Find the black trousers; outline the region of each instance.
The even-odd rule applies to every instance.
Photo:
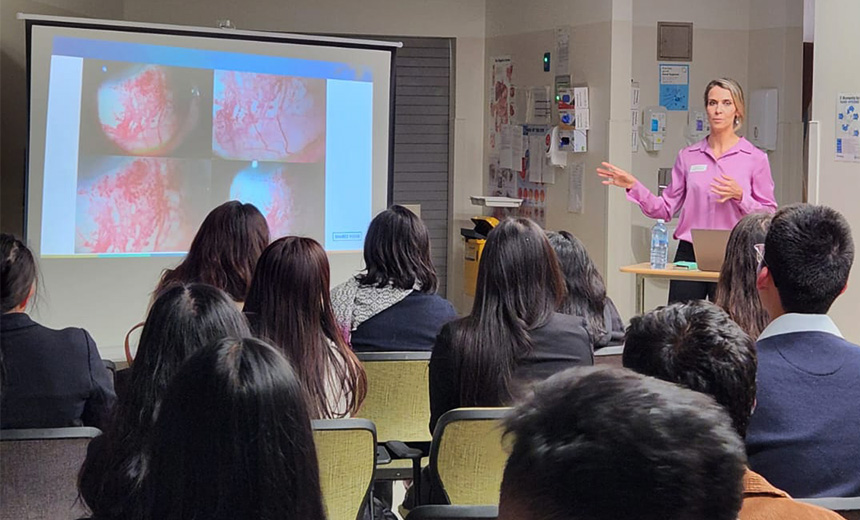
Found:
[[[693,300],[707,299],[713,302],[717,283],[709,282],[685,281],[671,280],[669,290],[668,303],[683,302]],[[691,242],[680,240],[674,261],[695,261],[695,254]]]

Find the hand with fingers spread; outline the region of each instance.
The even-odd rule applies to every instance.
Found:
[[[731,199],[735,199],[741,201],[743,197],[743,190],[733,177],[723,174],[719,178],[715,178],[711,185],[711,193],[715,194],[719,197],[718,202],[723,203]]]
[[[602,167],[598,167],[596,170],[600,176],[604,178],[602,182],[605,185],[612,185],[621,187],[627,189],[631,189],[635,184],[637,180],[632,174],[607,162],[602,162]]]

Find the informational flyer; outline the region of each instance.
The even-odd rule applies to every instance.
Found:
[[[673,111],[687,111],[689,103],[689,65],[683,64],[659,64],[659,104],[668,110]]]
[[[511,56],[499,56],[491,59],[491,78],[492,84],[490,88],[490,150],[495,150],[499,144],[502,126],[509,124],[510,111],[509,106],[512,97],[511,82],[513,67]]]
[[[839,93],[837,101],[836,116],[836,153],[835,157],[836,161],[853,162],[860,162],[860,93],[850,94]]]

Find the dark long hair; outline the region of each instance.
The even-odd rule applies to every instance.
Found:
[[[362,285],[370,285],[382,288],[390,284],[397,288],[406,290],[412,289],[416,281],[421,284],[421,292],[434,294],[438,284],[436,272],[431,260],[429,232],[422,220],[411,211],[402,206],[395,205],[376,216],[370,224],[364,244],[364,260],[367,273],[357,276]]]
[[[580,316],[586,319],[589,334],[594,342],[598,340],[607,333],[604,316],[604,311],[606,299],[606,291],[604,281],[581,241],[567,231],[547,232],[548,239],[558,258],[565,281],[567,295],[559,309],[561,313]]]
[[[0,270],[0,293],[2,297],[2,307],[0,311],[4,314],[14,309],[27,300],[31,290],[36,282],[37,272],[35,260],[31,252],[24,243],[12,235],[3,233],[0,237],[0,255],[2,255],[2,266]]]
[[[564,281],[554,252],[541,228],[531,220],[524,218],[508,218],[490,232],[482,254],[477,277],[476,295],[471,314],[455,324],[453,339],[454,350],[461,360],[461,373],[469,375],[460,379],[461,402],[465,406],[498,406],[510,400],[512,374],[518,360],[528,353],[532,347],[529,331],[544,325],[558,308],[565,295]]]
[[[155,293],[173,283],[205,283],[221,289],[228,293],[233,300],[239,302],[244,301],[257,260],[269,241],[269,230],[265,218],[253,204],[229,201],[213,209],[204,220],[193,240],[186,257],[177,267],[164,271]]]
[[[722,308],[752,338],[757,338],[768,324],[770,318],[762,305],[756,288],[757,260],[753,245],[764,242],[772,219],[771,213],[753,213],[742,218],[734,227],[727,243],[725,256],[715,294],[715,304]]]
[[[256,339],[225,338],[191,356],[169,386],[153,434],[148,456],[150,466],[143,483],[143,519],[148,520],[219,520],[246,519],[273,520],[325,518],[320,487],[319,472],[309,415],[300,381],[290,365],[275,349]]]
[[[344,415],[344,410],[337,410],[330,398],[344,396],[347,404],[347,412],[354,415],[365,397],[367,382],[363,368],[338,331],[330,300],[330,270],[327,256],[320,244],[309,238],[290,236],[275,240],[263,253],[257,265],[244,309],[248,315],[256,336],[272,342],[295,367],[309,399],[309,408],[314,418],[333,418]]]
[[[144,324],[135,360],[132,366],[128,389],[121,395],[113,416],[100,442],[102,447],[85,461],[80,473],[79,488],[82,496],[96,517],[107,518],[122,516],[138,489],[144,465],[143,447],[149,436],[167,386],[187,357],[204,346],[226,336],[251,336],[246,320],[226,293],[214,287],[202,284],[170,285],[155,299]]]

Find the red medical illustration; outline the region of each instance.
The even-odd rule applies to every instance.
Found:
[[[128,161],[100,176],[87,186],[78,186],[78,203],[76,252],[101,253],[151,252],[162,251],[181,251],[186,249],[191,239],[189,231],[184,224],[184,212],[181,207],[181,187],[178,180],[179,164],[171,159],[140,158]]]
[[[273,239],[288,235],[298,230],[294,229],[294,208],[292,190],[287,179],[287,174],[285,167],[273,168],[263,168],[249,167],[239,172],[233,179],[230,189],[230,199],[252,203],[262,212],[266,219],[270,230],[270,235]]]
[[[213,120],[213,150],[219,157],[231,159],[306,162],[317,162],[323,158],[325,146],[325,81],[298,77],[228,71],[215,71],[215,80]]]
[[[177,93],[171,79],[172,71],[166,67],[150,65],[134,67],[118,78],[104,82],[98,89],[98,114],[102,129],[109,139],[127,153],[139,155],[153,155],[162,154],[173,150],[196,122],[199,112],[199,96],[197,91]]]

